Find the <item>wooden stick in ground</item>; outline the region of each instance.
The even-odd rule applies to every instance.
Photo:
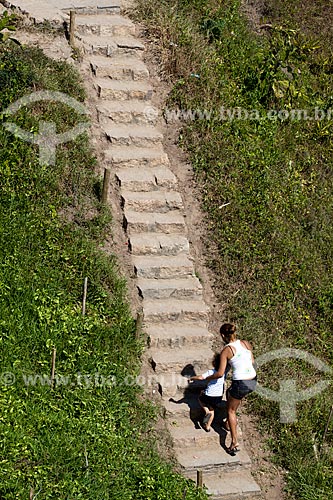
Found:
[[[108,197],[110,178],[110,170],[108,169],[104,169],[103,192],[102,190],[102,203],[105,204],[108,202]]]
[[[70,13],[70,45],[73,49],[74,47],[75,32],[76,26],[76,15],[75,11],[71,10]]]
[[[54,386],[55,380],[55,372],[56,354],[56,348],[54,348],[52,352],[52,356],[51,371],[51,388],[55,387]]]
[[[203,485],[203,475],[202,471],[198,470],[197,471],[197,487],[202,487]]]
[[[85,277],[84,282],[83,292],[82,309],[82,316],[85,316],[86,308],[87,289],[87,285],[88,279],[89,278]]]
[[[32,487],[30,490],[29,500],[33,500],[34,496],[34,490]]]
[[[330,411],[327,422],[324,433],[321,446],[320,449],[320,453],[322,452],[324,443],[326,438],[327,433],[329,428],[330,422],[333,416],[333,404],[330,409]]]

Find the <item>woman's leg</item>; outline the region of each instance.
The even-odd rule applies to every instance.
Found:
[[[227,401],[227,417],[230,430],[231,434],[231,448],[235,447],[238,443],[237,438],[237,419],[236,412],[241,402],[241,400],[233,398],[230,394],[228,394]]]

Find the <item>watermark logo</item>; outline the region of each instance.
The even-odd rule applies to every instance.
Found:
[[[258,383],[256,389],[257,393],[268,400],[278,402],[280,406],[280,423],[294,423],[297,419],[297,411],[296,406],[298,402],[307,400],[319,394],[329,386],[333,382],[330,380],[323,380],[318,382],[310,388],[298,391],[297,392],[296,379],[280,380],[280,387],[279,391],[274,391],[262,386]],[[256,359],[258,368],[270,362],[275,360],[291,358],[306,361],[318,370],[327,374],[332,375],[333,370],[325,363],[316,357],[310,354],[305,351],[291,348],[284,348],[266,353]]]
[[[88,122],[81,122],[67,132],[57,134],[55,122],[39,121],[39,133],[35,134],[24,130],[12,122],[5,122],[3,125],[5,129],[9,131],[22,140],[39,146],[39,161],[40,165],[55,165],[56,157],[56,149],[58,145],[72,140],[89,129],[90,125]],[[3,113],[7,116],[12,116],[23,107],[39,101],[48,101],[60,103],[67,105],[81,115],[89,114],[84,105],[73,98],[63,93],[55,91],[39,91],[23,97],[10,105]]]

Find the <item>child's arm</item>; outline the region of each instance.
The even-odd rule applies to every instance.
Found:
[[[194,376],[190,377],[189,381],[190,380],[193,380],[191,381],[198,380],[204,380],[203,376],[201,375],[196,375],[198,376]]]

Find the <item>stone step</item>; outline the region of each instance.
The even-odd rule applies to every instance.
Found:
[[[188,240],[185,236],[178,234],[165,235],[160,233],[142,233],[138,234],[131,234],[129,241],[129,249],[133,255],[177,255],[180,253],[189,253],[189,244]]]
[[[169,160],[167,155],[162,148],[141,148],[133,146],[130,147],[126,146],[113,146],[105,151],[105,161],[119,167],[125,167],[129,168],[136,167],[140,167],[142,171],[144,167],[154,167],[169,166]],[[169,170],[168,175],[174,186],[177,181],[173,173]],[[159,170],[152,172],[155,176],[155,186],[158,181]],[[146,175],[152,177],[150,172],[143,172],[142,176]],[[167,172],[164,168],[162,171],[165,177]],[[151,190],[151,188],[147,189],[138,189],[143,190]],[[139,168],[134,174],[138,173]]]
[[[172,190],[177,188],[177,180],[176,178],[169,168],[163,166],[161,167],[149,167],[149,169],[145,169],[137,167],[121,168],[115,174],[120,187],[125,190],[139,192],[149,191],[163,189],[163,190],[168,189]],[[112,156],[107,150],[106,154],[109,163],[113,164],[110,158],[114,158],[114,163],[119,165],[119,163],[123,162],[127,165],[137,160],[132,160],[128,157],[127,163],[124,157],[122,159],[112,151]]]
[[[190,277],[178,279],[165,279],[161,280],[153,279],[147,279],[139,278],[137,281],[137,285],[140,295],[144,299],[165,299],[169,298],[184,299],[202,299],[202,286],[198,278],[190,276]]]
[[[203,471],[203,476],[216,473],[217,468],[221,468],[224,470],[230,468],[231,471],[236,469],[238,473],[242,470],[247,470],[251,464],[251,460],[245,449],[241,447],[240,451],[233,456],[227,453],[218,441],[211,442],[203,446],[200,442],[195,442],[190,446],[181,446],[174,449],[176,459],[183,469],[183,472],[187,477],[195,479],[197,469]],[[230,437],[228,436],[226,445],[229,446]],[[210,434],[214,432],[213,428],[210,433],[206,433],[204,430],[200,430],[206,434]]]
[[[221,426],[216,424],[214,419],[210,432],[206,432],[198,422],[197,419],[193,422],[190,418],[186,418],[179,415],[174,415],[166,419],[167,427],[169,431],[174,447],[179,449],[184,448],[214,446],[219,446],[221,454],[226,454],[228,455],[225,449],[226,445],[226,439],[230,439],[227,435],[227,433]],[[230,444],[227,440],[227,446]]]
[[[143,57],[144,45],[139,40],[132,36],[124,37],[117,37],[93,35],[77,35],[76,36],[81,42],[83,44],[85,53],[91,55],[102,55],[107,57],[122,56],[130,56],[134,55],[137,57]]]
[[[164,213],[137,212],[129,210],[124,210],[124,226],[129,234],[147,232],[161,232],[165,234],[185,232],[186,228],[184,216],[178,211],[171,211]]]
[[[134,210],[138,212],[154,212],[165,213],[171,210],[179,210],[184,208],[181,196],[178,192],[172,191],[160,191],[142,192],[122,191],[121,197],[122,199],[122,206],[128,210]]]
[[[107,15],[76,15],[76,29],[79,34],[84,35],[99,35],[124,36],[135,35],[136,31],[136,27],[133,22],[126,18],[115,14],[111,16],[106,14]]]
[[[146,148],[162,145],[163,135],[153,126],[149,125],[123,124],[116,124],[106,127],[104,130],[106,137],[113,145],[126,146],[132,146]]]
[[[151,386],[158,387],[158,390],[163,398],[169,398],[179,394],[180,393],[189,391],[189,376],[194,373],[193,370],[189,370],[189,375],[187,376],[183,375],[180,373],[171,372],[169,373],[155,374],[155,373],[151,376],[149,381]],[[198,391],[205,387],[206,383],[201,382],[197,384],[197,389],[195,392],[191,386],[191,392],[198,394]]]
[[[210,496],[211,500],[241,500],[246,499],[251,500],[260,497],[261,492],[260,488],[253,478],[250,471],[243,468],[238,468],[236,471],[229,467],[221,469],[209,474],[203,474],[203,485],[207,488],[207,492]],[[191,474],[190,480],[196,481],[196,472]]]
[[[147,325],[145,330],[149,340],[150,347],[155,348],[163,348],[168,347],[172,349],[184,347],[189,347],[193,345],[199,345],[203,347],[212,345],[213,335],[209,333],[204,323],[197,322],[192,324],[190,323],[180,323],[174,322],[171,324],[160,323],[160,324]]]
[[[159,299],[161,300],[143,300],[143,310],[145,323],[154,323],[180,321],[186,321],[190,322],[201,321],[207,321],[208,319],[209,308],[203,301],[199,300]],[[167,268],[165,272],[166,276],[170,273],[174,272],[172,268]],[[164,259],[172,259],[172,256]]]
[[[177,256],[133,256],[132,260],[134,265],[135,271],[138,278],[164,278],[169,279],[188,276],[193,276],[194,274],[193,262],[186,255],[182,254]]]
[[[151,112],[151,107],[147,106],[147,102],[136,100],[129,101],[107,101],[99,103],[96,107],[98,115],[98,120],[101,125],[110,125],[115,123],[138,124],[149,124],[153,125],[157,122],[158,112],[154,113]]]
[[[211,349],[198,346],[190,346],[185,353],[184,349],[150,349],[148,353],[151,365],[156,373],[181,372],[186,368],[186,370],[193,369],[196,374],[201,374],[210,368],[212,363],[213,353]]]
[[[63,11],[68,12],[73,9],[77,14],[91,15],[92,14],[120,14],[120,0],[99,0],[98,2],[83,0],[58,0],[58,7]]]
[[[198,399],[198,394],[192,393],[194,392],[185,391],[185,394],[175,394],[175,396],[171,398],[167,397],[162,399],[162,404],[164,411],[164,418],[186,418],[191,420],[192,422],[201,421],[204,415],[204,411],[201,406]]]
[[[109,78],[96,78],[94,81],[94,86],[96,89],[99,98],[107,100],[131,100],[129,99],[147,100],[151,99],[153,91],[151,86],[147,82],[124,80],[113,80]]]
[[[174,419],[185,418],[192,421],[193,423],[202,425],[202,420],[204,416],[204,412],[198,400],[199,394],[189,390],[186,390],[182,393],[176,393],[172,398],[168,397],[162,398],[162,404],[164,411],[164,418]],[[224,398],[220,405],[215,410],[213,426],[221,426],[224,419],[225,420],[227,416],[226,405],[226,401]]]
[[[142,60],[132,56],[123,57],[114,55],[111,59],[103,56],[96,55],[89,58],[89,60],[92,72],[96,78],[103,78],[105,77],[118,80],[145,80],[149,78],[149,72],[147,67]]]

